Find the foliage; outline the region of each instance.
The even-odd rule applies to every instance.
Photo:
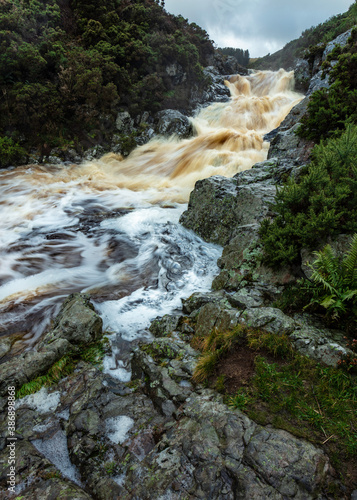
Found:
[[[12,138],[4,137],[0,137],[0,167],[6,167],[10,165],[15,164],[20,161],[24,158],[26,154],[24,149],[18,143],[13,141]]]
[[[277,216],[272,220],[265,219],[261,225],[260,234],[264,247],[264,259],[270,266],[288,265],[298,263],[300,248],[305,247],[313,248],[330,236],[332,237],[342,232],[348,233],[357,232],[357,127],[350,125],[339,139],[330,139],[327,143],[315,146],[312,162],[307,169],[307,173],[298,180],[290,179],[287,184],[278,190],[272,208]]]
[[[250,57],[249,50],[245,50],[237,48],[227,47],[223,48],[220,48],[219,51],[223,53],[225,55],[231,56],[237,59],[238,63],[245,67],[247,67],[249,63]]]
[[[287,43],[284,48],[271,55],[271,54],[258,59],[254,63],[250,65],[252,68],[277,70],[280,68],[291,69],[294,64],[294,59],[305,56],[305,51],[321,50],[321,46],[325,46],[329,42],[352,27],[356,24],[357,10],[356,0],[349,8],[347,12],[333,16],[326,21],[303,31],[300,37]],[[309,57],[309,51],[306,55]]]
[[[349,250],[341,261],[339,257],[335,255],[330,245],[326,245],[323,250],[314,253],[317,258],[310,267],[313,269],[311,290],[313,294],[313,298],[309,305],[316,304],[316,303],[325,308],[327,313],[334,319],[346,314],[353,315],[357,321],[357,234],[354,234]]]
[[[38,148],[42,155],[48,155],[52,147],[64,147],[72,141],[77,145],[91,146],[93,134],[104,145],[110,140],[117,113],[126,109],[137,114],[143,111],[156,111],[161,109],[168,93],[172,92],[177,85],[167,73],[166,66],[175,64],[186,75],[185,90],[194,83],[198,85],[204,85],[202,67],[214,49],[207,33],[194,23],[190,24],[181,16],[170,15],[164,9],[164,2],[151,0],[106,0],[99,2],[92,0],[25,0],[2,0],[0,4],[0,136],[10,136],[28,150],[34,147]]]
[[[324,65],[325,70],[330,69],[329,77],[331,85],[329,89],[321,89],[313,93],[310,99],[308,107],[308,113],[301,119],[301,125],[297,131],[299,136],[318,142],[323,138],[338,136],[345,127],[346,122],[353,123],[357,123],[357,48],[356,44],[357,38],[357,30],[354,29],[348,43],[343,49],[337,46],[330,55]],[[338,62],[331,69],[331,61],[338,58]]]

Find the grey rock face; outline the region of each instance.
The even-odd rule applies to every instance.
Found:
[[[157,113],[156,118],[158,122],[156,126],[156,133],[169,137],[167,136],[175,135],[182,139],[190,137],[193,135],[193,130],[192,125],[189,119],[184,115],[178,111],[170,109],[172,110],[167,110],[161,111]]]
[[[325,61],[327,57],[334,49],[338,44],[342,47],[344,47],[347,43],[351,35],[352,29],[350,29],[337,37],[332,41],[327,44],[322,57],[322,61]]]
[[[180,222],[186,227],[193,230],[207,241],[224,245],[232,239],[241,226],[256,224],[265,218],[269,210],[268,204],[273,201],[276,189],[272,182],[266,182],[273,175],[268,173],[263,168],[269,164],[264,164],[261,169],[257,168],[253,171],[238,173],[233,180],[219,176],[214,176],[197,182],[194,189],[191,193],[187,211],[181,216]]]
[[[116,127],[119,133],[124,134],[128,134],[132,132],[134,127],[134,121],[133,119],[127,111],[122,112],[118,113],[116,120]]]
[[[295,87],[296,91],[302,92],[306,92],[308,88],[310,79],[310,70],[308,61],[304,59],[298,59],[295,65],[294,73],[295,79]]]
[[[14,386],[18,388],[25,383],[45,372],[57,361],[62,357],[69,352],[74,351],[87,344],[99,339],[102,333],[102,320],[95,312],[87,296],[79,294],[73,294],[67,298],[63,304],[60,312],[55,321],[53,329],[45,335],[44,339],[40,343],[38,347],[38,351],[32,351],[24,353],[0,365],[0,394],[6,393],[8,386]]]

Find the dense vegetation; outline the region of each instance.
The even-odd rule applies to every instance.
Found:
[[[249,63],[250,57],[249,50],[245,50],[237,48],[227,47],[223,48],[220,48],[219,51],[223,53],[225,55],[234,57],[238,62],[241,66],[247,67]]]
[[[267,219],[261,225],[260,233],[264,245],[266,261],[271,265],[275,266],[298,263],[301,247],[315,248],[329,236],[334,237],[341,233],[357,232],[357,126],[349,125],[341,137],[316,146],[313,153],[313,160],[305,172],[298,180],[290,179],[287,184],[278,190],[273,208],[277,216],[271,221]]]
[[[0,141],[4,141],[10,162],[23,153],[19,144],[28,150],[34,146],[47,155],[52,147],[59,147],[82,143],[85,147],[105,140],[114,123],[117,110],[128,110],[135,115],[145,110],[154,112],[162,108],[167,100],[173,97],[177,88],[166,67],[175,64],[184,76],[186,88],[193,84],[203,84],[202,66],[214,50],[206,32],[195,24],[190,24],[180,16],[169,15],[163,8],[163,3],[152,0],[26,0],[3,0],[0,5]],[[179,94],[176,98],[179,107],[181,103]]]
[[[357,16],[357,4],[355,0],[346,13],[334,16],[325,22],[305,30],[299,38],[291,41],[286,44],[283,49],[258,59],[251,64],[251,67],[257,69],[266,69],[277,70],[280,68],[291,69],[294,65],[294,60],[299,57],[303,57],[306,52],[316,53],[316,51],[323,51],[326,44],[355,25]],[[305,57],[310,57],[307,53]]]
[[[353,29],[347,45],[342,48],[337,46],[324,63],[323,68],[329,71],[329,77],[331,85],[329,89],[322,89],[317,91],[311,96],[308,107],[308,112],[302,119],[302,124],[297,133],[302,137],[318,142],[322,139],[340,135],[342,131],[345,127],[346,123],[357,123],[357,30]],[[338,62],[331,68],[331,60]]]

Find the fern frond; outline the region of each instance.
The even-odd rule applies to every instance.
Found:
[[[344,274],[344,284],[352,288],[355,287],[357,288],[357,233],[353,236],[350,248],[344,259],[342,263]]]

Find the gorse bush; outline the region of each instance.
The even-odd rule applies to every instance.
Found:
[[[306,174],[301,176],[298,181],[290,179],[286,185],[278,189],[272,209],[277,214],[273,220],[264,220],[261,225],[260,234],[264,248],[264,257],[267,264],[273,267],[299,263],[299,254],[302,247],[307,247],[312,249],[330,236],[333,237],[340,233],[352,233],[357,231],[357,127],[350,124],[340,138],[330,140],[326,143],[315,146],[312,163],[308,167]]]

